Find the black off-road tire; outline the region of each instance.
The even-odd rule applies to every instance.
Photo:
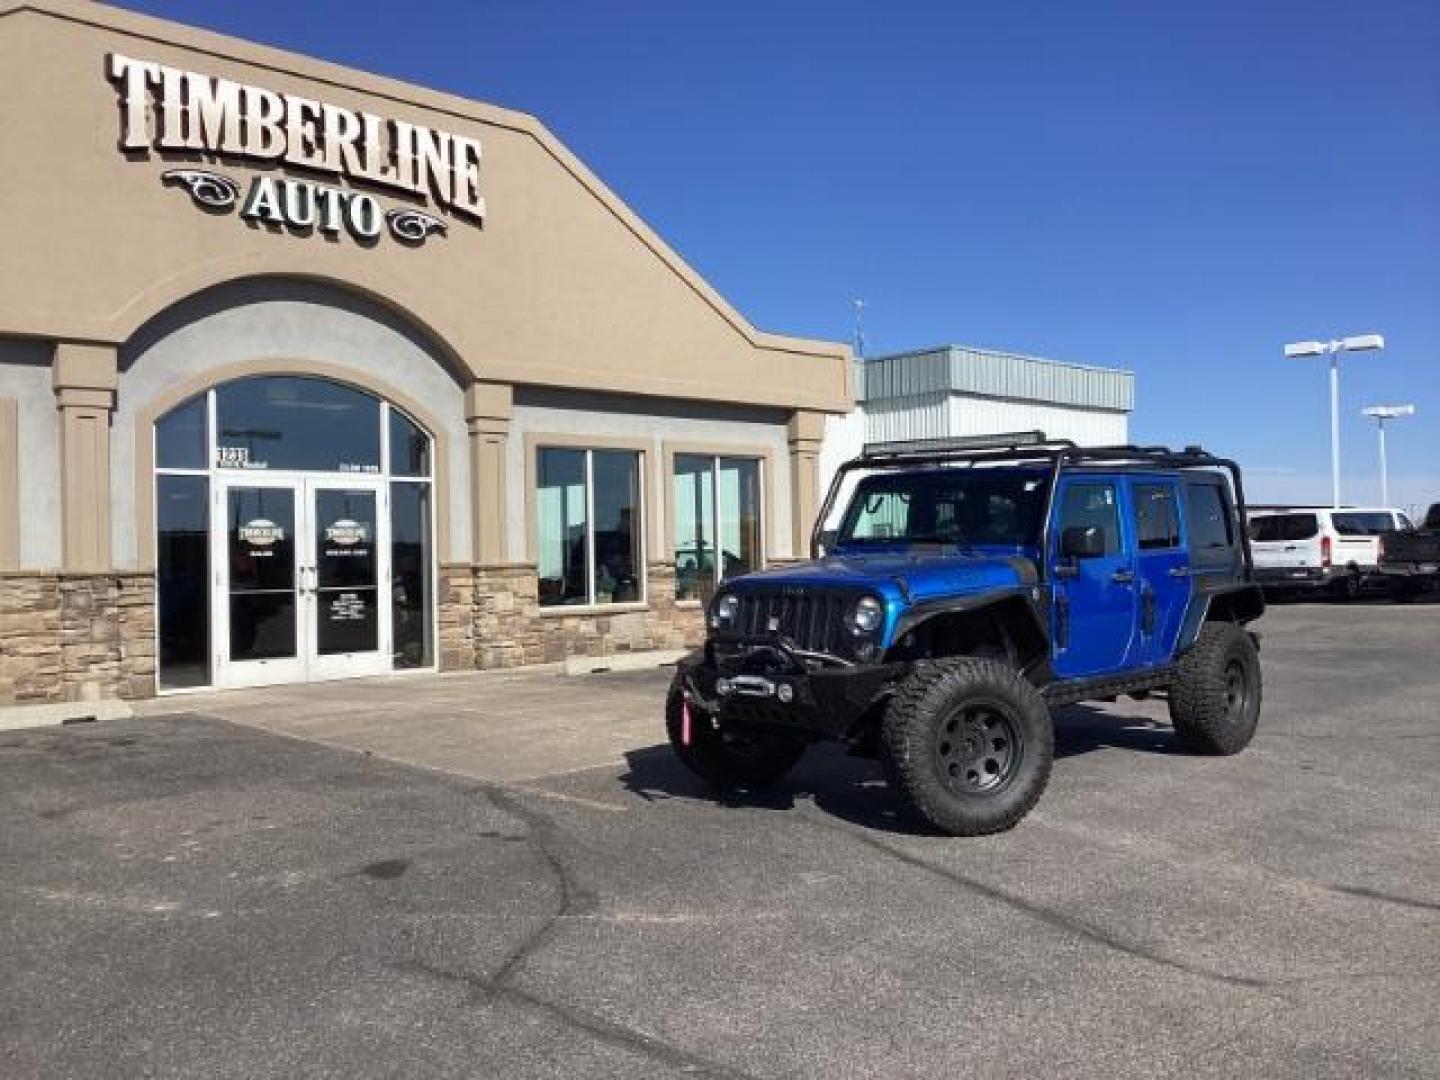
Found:
[[[674,752],[689,770],[715,788],[724,791],[739,789],[759,790],[769,787],[779,781],[801,758],[809,745],[806,736],[765,730],[743,729],[727,726],[717,730],[706,713],[692,703],[689,745],[682,741],[682,687],[679,675],[672,682],[666,701],[666,731]]]
[[[1054,756],[1054,733],[1049,710],[1041,694],[1018,672],[1001,660],[959,658],[920,664],[892,696],[883,724],[884,751],[893,780],[926,824],[953,836],[976,836],[1008,830],[1021,820],[1037,802],[1048,781]]]
[[[1190,752],[1207,755],[1232,755],[1247,747],[1256,730],[1261,705],[1263,684],[1258,652],[1250,635],[1239,625],[1227,622],[1206,622],[1195,645],[1180,659],[1178,675],[1169,692],[1169,713],[1179,744]]]

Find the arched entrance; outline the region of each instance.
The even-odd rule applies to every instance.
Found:
[[[430,434],[399,407],[367,391],[331,379],[300,375],[263,375],[224,382],[171,409],[154,424],[159,686],[162,692],[206,686],[235,687],[378,674],[400,668],[433,668],[435,660],[434,444]]]

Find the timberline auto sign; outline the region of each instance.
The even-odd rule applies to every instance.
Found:
[[[483,226],[486,202],[480,192],[481,145],[477,140],[415,124],[111,53],[107,59],[107,74],[120,91],[121,151],[211,155],[248,161],[281,163],[430,200],[439,208]],[[414,207],[383,208],[375,196],[351,188],[265,174],[253,177],[244,191],[237,180],[206,168],[188,167],[165,171],[163,181],[186,187],[197,206],[222,213],[239,204],[241,218],[300,231],[334,235],[344,230],[362,243],[375,243],[386,229],[400,242],[418,246],[433,234],[445,234],[446,221]]]

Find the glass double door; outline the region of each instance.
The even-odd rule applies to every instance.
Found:
[[[389,587],[389,544],[384,484],[379,481],[268,476],[224,481],[217,485],[212,544],[215,596],[212,605],[212,638],[216,643],[216,685],[233,687],[331,679],[384,672],[392,669]]]

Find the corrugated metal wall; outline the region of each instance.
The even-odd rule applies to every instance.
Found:
[[[947,391],[1020,401],[1037,401],[1083,408],[1129,411],[1134,407],[1134,375],[1127,371],[1070,364],[992,351],[955,346],[868,360],[860,369],[857,386],[862,402],[877,403],[886,399],[913,397]]]
[[[1000,432],[1038,430],[1053,438],[1070,439],[1082,445],[1118,445],[1128,442],[1128,415],[1122,412],[1066,407],[1033,402],[1000,401],[956,394],[949,399],[949,435],[982,435]]]

